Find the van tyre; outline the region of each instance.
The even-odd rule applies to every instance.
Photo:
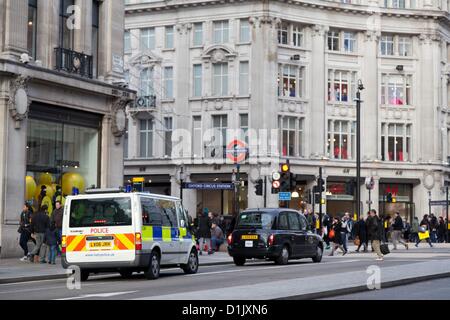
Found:
[[[233,257],[233,260],[236,266],[243,266],[245,264],[246,260],[246,258],[242,257]]]
[[[199,264],[198,254],[196,248],[192,249],[189,255],[188,263],[186,264],[182,264],[181,267],[185,274],[193,274],[197,273]]]
[[[276,258],[275,263],[279,265],[285,265],[288,263],[289,257],[289,249],[286,245],[282,248],[280,256]]]
[[[159,252],[153,251],[152,252],[150,256],[150,262],[148,268],[144,273],[145,277],[149,280],[153,280],[159,278],[160,272],[160,257],[158,253]]]
[[[83,270],[81,270],[81,273],[80,280],[83,282],[88,280],[90,274],[89,271]]]
[[[323,253],[323,249],[319,246],[317,246],[316,250],[316,254],[313,258],[312,256],[312,261],[315,263],[320,263],[322,259]]]

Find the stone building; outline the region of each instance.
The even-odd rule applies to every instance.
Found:
[[[24,201],[30,201],[36,208],[42,183],[46,185],[46,195],[51,198],[59,184],[64,195],[71,194],[75,187],[81,192],[89,187],[116,187],[122,185],[123,175],[123,135],[125,131],[125,105],[134,98],[134,92],[120,85],[123,81],[123,41],[116,41],[123,38],[124,2],[109,0],[0,0],[0,209],[0,241],[2,257],[20,254],[17,232],[19,217]]]
[[[239,188],[240,207],[263,207],[265,198],[255,194],[255,182],[268,175],[266,205],[279,206],[277,195],[271,193],[270,182],[271,171],[278,170],[278,164],[289,159],[299,197],[290,202],[291,207],[300,207],[315,184],[321,166],[326,184],[324,211],[334,215],[355,211],[356,108],[354,99],[360,79],[362,83],[361,155],[362,167],[361,206],[364,212],[371,206],[386,215],[398,211],[407,219],[429,213],[428,200],[445,199],[444,187],[449,179],[450,139],[450,47],[449,0],[375,0],[321,1],[317,0],[179,1],[137,1],[129,0],[125,9],[125,71],[130,85],[138,91],[138,99],[129,112],[125,158],[125,182],[135,176],[144,176],[149,191],[179,194],[181,166],[183,182],[231,182],[235,164],[217,161],[230,158],[226,150],[233,147],[234,138],[240,138],[248,145],[250,157],[239,165],[242,184]],[[235,213],[234,190],[210,190],[186,189],[182,193],[185,205],[193,216],[201,207],[225,214]],[[266,128],[278,144],[275,150],[252,137],[233,136],[225,138],[225,129],[240,129],[244,132]],[[179,143],[190,146],[187,153],[172,152]],[[373,178],[373,188],[369,193],[364,184],[366,178]],[[432,207],[433,213],[444,214],[444,208]],[[386,196],[391,193],[396,203],[386,203]],[[256,148],[260,157],[252,157]],[[213,129],[216,133],[212,135],[204,134]]]

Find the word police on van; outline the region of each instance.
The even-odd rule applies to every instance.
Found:
[[[107,189],[93,189],[82,195],[68,196],[64,208],[62,245],[62,263],[64,268],[75,266],[80,267],[81,281],[86,281],[91,273],[106,272],[119,272],[122,277],[130,277],[133,272],[144,272],[146,279],[155,279],[159,277],[161,267],[168,267],[179,266],[185,273],[190,274],[196,273],[198,269],[198,255],[192,233],[189,227],[187,212],[183,209],[180,199],[172,197],[146,193],[126,193],[119,189],[115,190]]]

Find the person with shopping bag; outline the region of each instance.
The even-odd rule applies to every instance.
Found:
[[[415,246],[418,247],[419,243],[423,240],[426,240],[430,246],[431,247],[433,247],[430,236],[430,223],[428,217],[428,215],[425,215],[420,224],[418,236]]]

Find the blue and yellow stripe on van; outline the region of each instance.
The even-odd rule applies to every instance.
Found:
[[[165,242],[178,241],[181,239],[187,239],[194,240],[193,236],[186,228],[174,228],[161,226],[142,226],[142,237],[143,241],[161,241]],[[177,229],[179,230],[177,235]]]

